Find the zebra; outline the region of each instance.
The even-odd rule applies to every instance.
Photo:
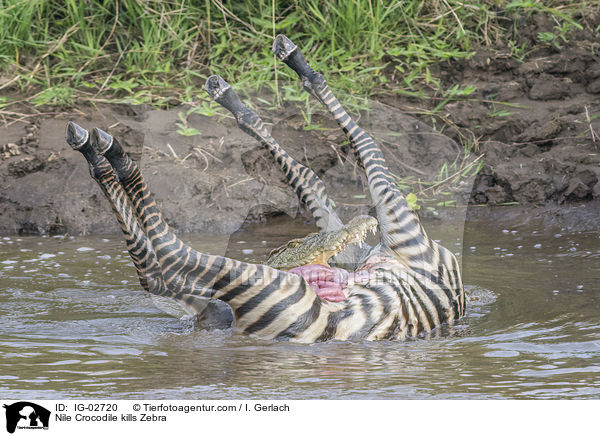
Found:
[[[278,35],[272,44],[275,55],[296,72],[302,81],[303,87],[327,108],[348,138],[359,163],[364,167],[379,226],[380,242],[374,247],[344,251],[333,260],[347,265],[350,256],[359,267],[345,276],[344,298],[332,301],[320,297],[303,274],[199,252],[184,244],[169,227],[156,204],[138,167],[124,151],[117,139],[97,128],[91,133],[70,121],[67,128],[67,141],[72,148],[81,152],[89,164],[90,172],[110,202],[121,227],[142,286],[150,293],[173,298],[201,312],[206,308],[206,298],[228,303],[232,310],[236,331],[262,339],[308,343],[330,340],[399,340],[429,335],[443,324],[451,325],[465,314],[465,296],[457,260],[451,252],[429,238],[388,171],[382,152],[372,138],[353,121],[333,94],[323,76],[311,68],[298,48],[285,35]],[[301,202],[307,206],[321,231],[334,231],[343,225],[325,191],[323,183],[313,171],[292,159],[270,135],[259,117],[241,102],[231,87],[219,76],[210,76],[205,87],[214,100],[232,112],[240,128],[258,140],[271,154]],[[330,269],[328,265],[306,265],[310,273],[314,267],[320,272]]]

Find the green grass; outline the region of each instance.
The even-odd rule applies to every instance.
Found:
[[[36,105],[69,106],[78,99],[92,101],[123,101],[165,106],[177,101],[200,104],[206,99],[201,87],[209,74],[217,72],[240,89],[251,90],[267,87],[272,91],[273,101],[266,102],[275,106],[284,99],[306,101],[306,96],[285,82],[295,79],[289,69],[275,61],[270,49],[274,33],[285,33],[300,46],[314,67],[326,73],[330,83],[345,94],[350,104],[361,105],[360,100],[390,86],[390,77],[401,77],[401,86],[393,85],[396,92],[419,96],[424,88],[439,90],[443,103],[470,93],[468,89],[443,90],[431,67],[440,61],[469,57],[477,44],[493,44],[503,39],[510,39],[518,29],[506,29],[506,18],[541,11],[552,15],[557,24],[554,32],[540,33],[540,42],[557,45],[566,42],[570,31],[582,26],[571,16],[594,2],[462,0],[323,0],[266,1],[186,0],[157,1],[153,0],[0,0],[0,71]],[[515,46],[516,53],[527,49]]]

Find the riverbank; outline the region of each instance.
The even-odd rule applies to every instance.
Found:
[[[322,68],[351,113],[380,143],[398,184],[422,217],[443,216],[445,207],[519,206],[522,216],[562,216],[568,223],[571,210],[596,210],[600,197],[600,71],[598,31],[600,24],[599,10],[588,5],[576,14],[574,4],[557,2],[556,8],[494,12],[494,32],[480,33],[478,45],[470,47],[470,54],[454,56],[407,70],[410,58],[396,53],[402,46],[385,47],[381,69],[373,68],[372,59],[349,69]],[[282,214],[307,216],[266,152],[251,139],[238,130],[232,118],[207,101],[200,84],[205,68],[182,92],[180,78],[163,84],[161,97],[141,78],[148,77],[142,70],[138,82],[120,74],[98,73],[94,82],[53,85],[43,89],[22,83],[34,71],[15,64],[2,73],[0,105],[0,234],[102,234],[120,232],[109,205],[87,173],[85,160],[64,143],[64,129],[69,119],[87,128],[100,127],[118,137],[141,167],[170,224],[180,232],[209,231],[219,234],[231,233],[246,224]],[[235,89],[272,125],[273,134],[291,155],[318,173],[345,218],[369,211],[370,198],[349,147],[335,123],[299,91],[297,81],[286,81],[285,66],[276,82],[263,76],[261,88],[249,85],[246,77],[221,65]],[[354,78],[358,89],[353,94],[343,91]],[[57,54],[39,55],[40,65]],[[318,67],[330,58],[313,56]],[[271,69],[252,65],[258,75]],[[305,48],[306,53],[322,50],[318,45]],[[511,38],[501,40],[502,31]]]

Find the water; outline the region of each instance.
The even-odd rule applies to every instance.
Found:
[[[463,237],[444,222],[426,224],[429,234],[458,253],[463,265],[463,277],[471,295],[467,315],[448,337],[404,342],[333,342],[310,345],[265,342],[224,332],[196,331],[175,304],[156,302],[141,289],[120,236],[100,237],[0,237],[0,397],[44,399],[69,398],[294,399],[517,398],[600,398],[600,233],[526,227],[504,228],[493,222],[468,224]],[[297,221],[257,225],[228,239],[196,235],[183,237],[199,249],[254,261],[263,260],[270,249],[287,240],[314,230]]]

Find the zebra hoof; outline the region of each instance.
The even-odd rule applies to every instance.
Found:
[[[73,150],[80,150],[87,141],[89,137],[89,132],[85,129],[73,122],[69,122],[67,125],[66,136],[66,142],[70,145]]]
[[[241,101],[231,86],[221,77],[217,75],[212,75],[206,80],[205,89],[212,99],[231,112],[239,122],[241,118],[249,111]]]
[[[216,100],[223,96],[226,91],[232,87],[222,78],[218,75],[211,75],[207,80],[205,85],[205,89],[212,99]]]
[[[111,147],[113,143],[113,137],[109,134],[98,128],[94,128],[92,132],[91,139],[91,144],[96,151],[100,155],[104,155]]]
[[[277,56],[282,60],[286,60],[298,47],[288,38],[284,34],[280,34],[275,37],[272,48],[273,52]]]

